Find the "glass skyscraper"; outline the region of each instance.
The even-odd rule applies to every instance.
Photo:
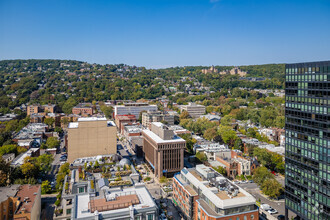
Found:
[[[323,62],[317,62],[290,64],[286,64],[286,81],[285,85],[286,97],[286,104],[285,112],[286,120],[285,131],[286,135],[285,166],[286,175],[285,184],[286,199],[285,203],[286,213],[290,210],[297,214],[298,218],[303,219],[316,219],[314,220],[330,219],[330,135],[330,60]]]

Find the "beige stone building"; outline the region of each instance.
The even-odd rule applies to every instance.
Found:
[[[27,220],[39,220],[41,212],[41,185],[13,185],[9,187],[0,187],[0,220],[14,219],[18,220],[22,219]]]
[[[196,104],[194,103],[190,103],[187,105],[181,105],[180,108],[181,111],[187,111],[192,118],[196,118],[200,117],[200,116],[205,114],[205,110],[206,110],[205,106]]]
[[[116,135],[117,131],[116,126],[113,121],[109,121],[105,118],[87,117],[89,118],[79,118],[77,122],[71,122],[68,127],[68,162],[71,163],[77,158],[95,156],[99,155],[103,155],[116,154],[117,150],[117,139]]]
[[[186,141],[179,137],[174,134],[173,130],[169,130],[167,126],[159,122],[151,122],[151,130],[142,130],[143,142],[143,151],[146,159],[152,168],[155,174],[155,176],[159,178],[163,176],[167,177],[171,176],[175,173],[180,171],[184,166],[184,152],[186,145]]]

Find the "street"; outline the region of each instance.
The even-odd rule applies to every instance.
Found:
[[[283,199],[275,200],[271,200],[261,193],[261,191],[256,183],[241,183],[237,185],[239,186],[248,192],[255,197],[258,202],[259,200],[261,204],[265,203],[270,205],[270,206],[278,211],[278,213],[276,214],[270,215],[274,217],[274,219],[279,215],[285,215],[285,200]],[[289,212],[289,218],[296,216],[291,212]],[[268,216],[270,216],[268,212]]]

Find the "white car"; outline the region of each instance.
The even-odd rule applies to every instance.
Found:
[[[274,214],[278,213],[276,209],[270,208],[272,209],[266,210],[269,212],[267,213]]]
[[[265,204],[263,204],[259,207],[262,209],[266,211],[272,209],[270,206],[271,205]]]

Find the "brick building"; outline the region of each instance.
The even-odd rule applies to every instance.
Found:
[[[120,131],[121,134],[123,129],[123,128],[122,124],[127,123],[134,123],[136,122],[136,118],[135,115],[117,115],[116,114],[115,119],[116,127],[117,125],[119,131]]]
[[[176,174],[173,179],[173,201],[181,210],[185,214],[185,219],[192,220],[197,220],[201,219],[208,220],[224,220],[235,219],[255,220],[259,219],[258,207],[256,205],[256,199],[250,194],[227,179],[211,168],[204,165],[197,165],[196,168],[182,169],[180,173]]]
[[[81,103],[76,106],[72,108],[72,113],[78,115],[85,116],[83,117],[92,116],[94,112],[93,109],[92,104],[88,103]]]
[[[41,189],[40,185],[13,185],[9,187],[0,187],[0,220],[19,219],[36,220],[40,220],[41,208]]]
[[[170,176],[179,171],[183,168],[184,164],[184,151],[186,144],[185,140],[175,135],[173,131],[169,130],[167,126],[159,122],[152,122],[151,125],[151,130],[142,130],[143,142],[143,150],[145,158],[152,168],[155,174],[155,176],[159,178],[163,176]]]

